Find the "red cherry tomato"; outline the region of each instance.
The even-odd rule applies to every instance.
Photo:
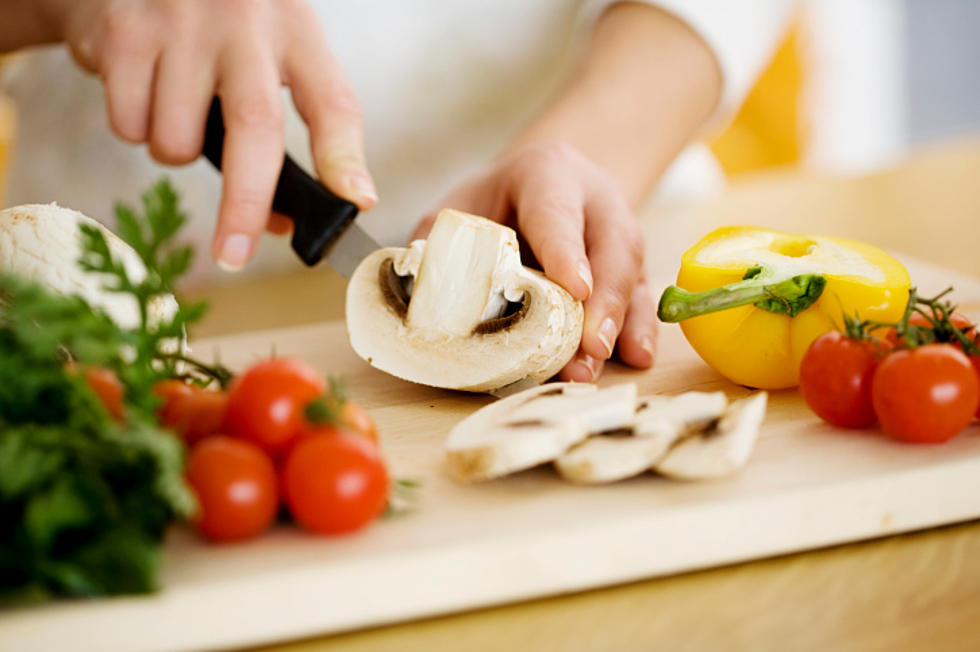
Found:
[[[970,358],[978,377],[978,382],[980,382],[980,355],[971,355]],[[978,405],[975,415],[978,418],[980,418],[980,402]]]
[[[977,372],[965,354],[948,344],[931,344],[913,349],[896,351],[890,354],[879,364],[872,381],[872,401],[884,432],[902,441],[916,443],[940,443],[952,438],[969,424],[977,410],[980,399],[980,383]]]
[[[285,450],[307,425],[304,415],[305,406],[326,390],[325,380],[306,364],[289,358],[275,358],[254,365],[234,381],[229,391],[225,425],[229,433],[254,443],[274,456]]]
[[[375,443],[378,443],[378,436],[376,427],[373,421],[364,409],[358,404],[348,400],[344,403],[339,415],[338,424],[341,428],[364,436]]]
[[[892,346],[877,338],[855,340],[839,332],[829,332],[817,338],[810,346],[802,359],[800,371],[800,391],[810,408],[821,418],[831,424],[847,428],[867,428],[873,426],[877,420],[872,404],[871,381],[881,355]]]
[[[294,519],[304,528],[317,534],[332,534],[349,532],[361,528],[379,515],[386,507],[388,495],[388,475],[377,448],[364,437],[339,433],[328,427],[324,432],[304,438],[297,442],[290,452],[283,467],[286,503]]]
[[[103,367],[93,366],[85,366],[81,372],[88,386],[97,396],[111,417],[117,421],[122,421],[125,415],[124,400],[124,388],[116,374],[112,371]],[[80,367],[75,365],[70,365],[69,370],[76,370]]]
[[[228,402],[228,396],[222,391],[211,391],[195,387],[190,395],[177,397],[163,418],[164,423],[176,430],[187,444],[191,445],[203,438],[221,432]]]
[[[201,508],[194,525],[205,537],[217,541],[230,541],[251,538],[265,531],[275,519],[278,506],[276,473],[271,460],[261,449],[251,443],[225,436],[216,435],[203,439],[192,449],[187,468],[187,477],[197,496]]]

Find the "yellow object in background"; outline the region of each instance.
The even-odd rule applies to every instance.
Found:
[[[7,175],[16,128],[16,114],[13,102],[0,93],[0,208],[4,207],[4,193]]]
[[[796,164],[801,160],[805,143],[801,114],[801,100],[804,77],[804,68],[800,51],[800,29],[797,24],[790,32],[751,91],[731,125],[709,144],[728,176],[763,168]]]
[[[842,327],[844,314],[877,321],[898,321],[904,312],[910,286],[910,275],[899,261],[874,246],[841,238],[790,234],[756,227],[736,226],[714,230],[683,254],[676,285],[668,288],[661,299],[658,314],[663,321],[678,322],[692,347],[712,367],[734,383],[764,389],[780,389],[798,385],[800,360],[813,340],[825,333]]]

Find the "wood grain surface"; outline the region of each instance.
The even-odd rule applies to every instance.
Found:
[[[279,652],[539,649],[590,650],[677,649],[834,650],[980,650],[980,524],[972,523],[594,591],[267,648]],[[891,169],[869,176],[845,178],[782,172],[760,175],[733,186],[722,196],[708,201],[652,207],[641,216],[648,241],[650,270],[657,283],[666,284],[676,264],[665,253],[685,246],[714,225],[744,223],[860,238],[980,277],[980,139],[935,145]],[[257,293],[244,286],[209,289],[215,306],[202,333],[215,334],[244,330],[243,314],[262,314],[262,327],[330,319],[341,314],[343,281],[327,270],[316,270],[265,281],[265,291]],[[969,305],[968,312],[980,317],[980,305]]]

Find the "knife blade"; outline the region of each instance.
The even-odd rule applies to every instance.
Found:
[[[382,247],[354,221],[359,211],[356,205],[337,196],[299,166],[287,152],[284,158],[272,205],[274,210],[292,220],[294,229],[290,245],[302,261],[309,266],[316,265],[323,257],[334,270],[349,278],[364,256]],[[222,170],[222,156],[225,132],[220,99],[215,97],[211,105],[206,125],[203,154],[218,170]]]

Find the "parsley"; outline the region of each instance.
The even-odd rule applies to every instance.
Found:
[[[192,248],[173,243],[185,219],[172,186],[163,180],[143,196],[143,216],[126,206],[116,206],[119,234],[136,250],[147,271],[139,277],[129,274],[98,228],[82,225],[83,254],[78,266],[87,273],[101,274],[106,290],[134,296],[141,313],[140,325],[131,329],[120,328],[103,312],[77,297],[56,295],[15,276],[0,276],[0,453],[0,595],[9,600],[41,599],[56,595],[94,595],[150,591],[155,588],[160,546],[167,526],[177,517],[187,517],[195,508],[193,496],[183,480],[184,447],[172,433],[159,429],[154,412],[159,402],[151,389],[159,379],[175,376],[185,364],[225,383],[228,372],[190,360],[178,350],[187,327],[205,312],[203,302],[182,306],[169,318],[153,321],[151,306],[169,294],[192,260]],[[68,370],[68,361],[83,365],[98,365],[115,371],[125,388],[126,419],[114,421],[80,374]]]

